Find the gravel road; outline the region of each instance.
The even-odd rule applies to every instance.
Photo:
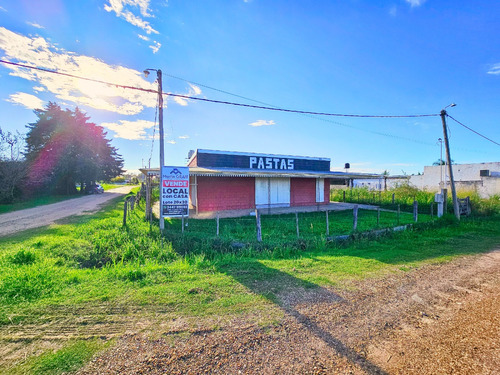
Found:
[[[75,215],[89,214],[97,211],[101,208],[103,204],[120,195],[127,194],[134,186],[123,186],[98,195],[89,195],[42,206],[12,212],[0,215],[0,237],[8,235],[29,229],[50,225],[61,219]]]

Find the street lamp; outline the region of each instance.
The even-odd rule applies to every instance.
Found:
[[[457,196],[455,186],[451,161],[448,136],[447,132],[446,117],[447,115],[446,108],[457,106],[453,103],[441,109],[440,115],[442,120],[444,138],[445,144],[447,161],[449,172],[450,180],[450,184],[452,192],[453,205],[454,209],[454,213],[457,219],[460,220],[460,215]]]
[[[162,83],[162,71],[159,69],[145,69],[144,74],[147,79],[151,71],[157,72],[158,92],[158,98],[159,120],[159,126],[160,148],[159,156],[160,160],[160,231],[163,231],[164,227],[163,211],[161,195],[162,183],[162,169],[164,165],[164,141],[163,118],[163,106]]]

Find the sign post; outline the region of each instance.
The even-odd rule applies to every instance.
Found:
[[[181,217],[189,215],[189,168],[187,167],[163,166],[161,176],[161,213],[163,217]]]

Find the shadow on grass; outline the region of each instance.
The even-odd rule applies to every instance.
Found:
[[[396,233],[389,236],[375,239],[367,239],[352,243],[334,250],[335,255],[358,257],[366,259],[373,259],[388,264],[400,264],[423,261],[445,257],[464,255],[471,255],[489,251],[500,246],[500,216],[478,220],[466,219],[459,225],[452,224],[450,225],[428,224],[406,232]]]
[[[321,327],[315,320],[298,311],[297,306],[304,303],[338,303],[344,301],[342,297],[328,290],[313,283],[299,279],[289,274],[266,266],[256,260],[249,260],[222,264],[218,267],[219,271],[230,276],[254,293],[261,295],[281,308],[284,313],[293,318],[307,331],[321,340],[339,355],[346,358],[369,374],[387,374],[383,370],[359,353],[347,346],[325,329]]]

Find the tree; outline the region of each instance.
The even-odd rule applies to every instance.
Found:
[[[439,159],[432,164],[433,166],[446,165],[446,160],[440,159]],[[456,163],[452,160],[451,159],[451,164],[455,164]]]
[[[23,141],[22,135],[18,132],[15,135],[10,132],[4,132],[0,127],[0,203],[10,203],[16,198],[20,196],[22,192],[22,187],[26,173],[26,165],[24,160],[19,160],[19,150]]]
[[[34,189],[65,194],[72,194],[76,192],[76,183],[88,186],[98,180],[108,180],[122,173],[123,160],[117,152],[116,148],[111,146],[103,128],[89,121],[89,117],[77,108],[73,111],[68,109],[63,110],[55,103],[49,102],[45,109],[38,109],[34,111],[38,118],[36,122],[27,125],[26,150],[25,154],[29,167],[28,182]]]

